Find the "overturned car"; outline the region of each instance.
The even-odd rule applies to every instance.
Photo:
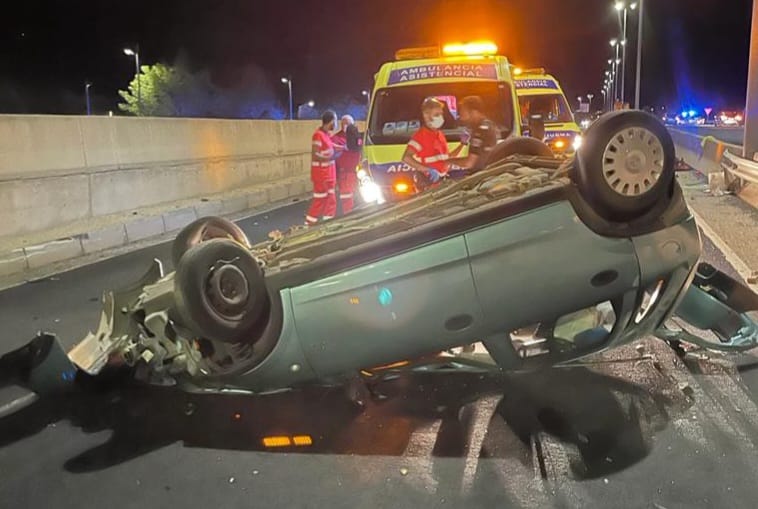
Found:
[[[74,370],[97,376],[114,366],[130,366],[137,378],[153,384],[177,384],[187,391],[244,391],[263,393],[336,378],[374,367],[421,358],[480,341],[500,370],[521,369],[563,363],[652,334],[669,341],[687,340],[713,349],[748,349],[758,344],[758,327],[748,312],[758,309],[758,295],[700,261],[700,236],[674,176],[674,146],[666,130],[654,117],[640,112],[618,112],[601,117],[587,132],[581,149],[573,159],[554,159],[537,140],[515,138],[499,144],[485,170],[429,190],[407,201],[368,210],[309,229],[296,229],[252,247],[236,225],[218,218],[206,218],[189,225],[175,240],[173,255],[176,271],[165,275],[158,260],[132,288],[106,293],[100,326],[65,356],[38,338],[31,377],[40,380],[71,380]],[[673,313],[699,329],[711,329],[717,339],[709,341],[684,330],[668,329],[664,324]],[[34,375],[44,370],[60,373],[61,377]]]

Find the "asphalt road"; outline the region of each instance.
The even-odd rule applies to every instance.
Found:
[[[183,507],[415,507],[753,507],[758,493],[758,426],[756,358],[693,354],[682,357],[658,340],[647,340],[596,357],[587,366],[505,376],[431,373],[401,376],[378,384],[387,401],[369,401],[364,412],[357,411],[337,388],[317,388],[265,397],[231,396],[188,396],[167,388],[147,388],[114,382],[89,388],[66,398],[39,401],[0,420],[0,507]],[[56,332],[69,347],[97,322],[100,292],[129,283],[156,257],[168,263],[169,245],[163,244],[0,293],[1,351],[22,345],[39,329]],[[268,231],[301,222],[304,203],[242,221],[241,225],[254,241],[263,239]],[[314,445],[275,451],[262,446],[264,435],[312,435]],[[730,271],[723,256],[706,239],[704,259]],[[19,390],[4,391],[5,399],[19,394]],[[742,367],[742,378],[733,368],[735,361]]]

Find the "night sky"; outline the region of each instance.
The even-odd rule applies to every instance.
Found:
[[[235,86],[246,69],[256,69],[269,81],[271,92],[285,104],[287,90],[278,80],[283,75],[292,74],[297,102],[313,99],[323,105],[337,97],[351,95],[360,100],[360,91],[371,86],[374,72],[401,47],[480,38],[493,38],[514,64],[525,66],[544,66],[561,80],[570,99],[592,92],[599,97],[606,61],[612,52],[607,40],[619,33],[618,19],[611,0],[123,0],[78,0],[56,1],[25,0],[4,3],[0,22],[0,113],[84,113],[84,81],[90,79],[96,112],[116,110],[118,88],[124,89],[133,75],[133,61],[121,53],[124,46],[139,42],[143,64],[185,62],[194,70],[207,70],[220,87]],[[643,101],[644,105],[744,107],[751,12],[751,0],[647,0],[643,68]],[[634,61],[636,14],[630,17],[630,63]],[[629,65],[629,88],[633,89],[633,67]]]

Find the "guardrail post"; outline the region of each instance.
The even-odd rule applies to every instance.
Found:
[[[743,156],[748,159],[752,160],[755,153],[758,152],[758,0],[754,0],[753,5],[753,10],[749,65],[745,119],[745,136],[743,146],[744,151]]]

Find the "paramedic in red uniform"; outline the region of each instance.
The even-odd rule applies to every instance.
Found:
[[[313,185],[313,199],[306,216],[306,224],[314,226],[320,219],[327,220],[333,218],[336,213],[336,198],[335,194],[336,178],[336,166],[334,160],[338,155],[329,133],[335,130],[336,122],[336,113],[332,111],[326,111],[322,116],[322,126],[317,129],[312,138],[311,178]]]
[[[422,126],[411,138],[406,148],[402,161],[423,174],[433,183],[437,182],[448,173],[448,160],[458,155],[463,148],[463,144],[456,148],[453,153],[449,153],[447,140],[441,129],[445,122],[444,115],[445,104],[436,98],[426,98],[422,105]]]
[[[353,117],[349,115],[344,115],[340,121],[342,129],[331,138],[337,150],[342,152],[336,161],[338,185],[339,189],[342,213],[347,214],[353,210],[354,204],[354,192],[357,186],[357,167],[360,161],[362,141]]]

